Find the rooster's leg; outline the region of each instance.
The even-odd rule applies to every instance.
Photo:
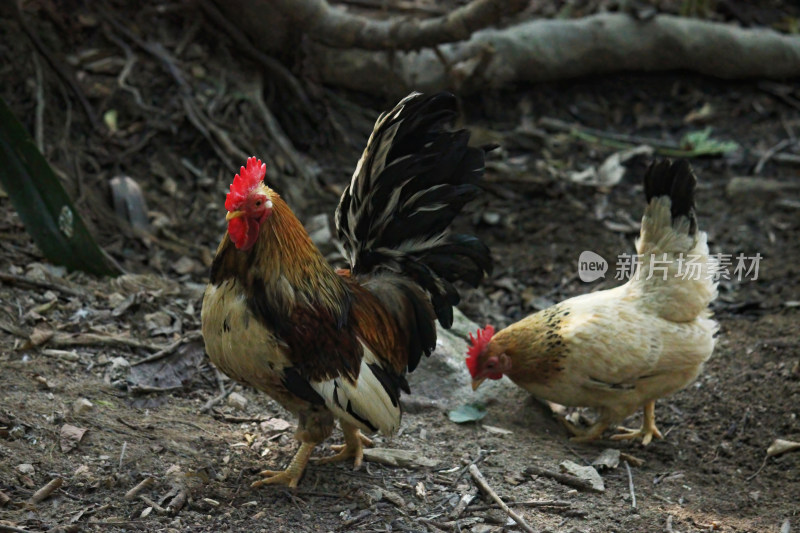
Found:
[[[624,433],[614,435],[610,438],[613,440],[629,440],[642,437],[642,445],[646,446],[651,442],[654,437],[660,439],[664,437],[656,426],[654,413],[655,401],[652,401],[645,404],[644,409],[643,423],[641,429],[632,429],[621,427],[617,429]]]
[[[291,488],[296,488],[302,476],[316,443],[308,442],[302,442],[299,449],[296,453],[289,466],[283,471],[264,470],[258,474],[266,478],[255,482],[251,484],[251,488],[256,488],[263,485],[276,484],[283,484],[287,485]]]
[[[358,428],[342,421],[341,425],[345,440],[345,445],[334,445],[330,447],[338,453],[336,455],[318,460],[318,464],[324,464],[346,460],[350,458],[354,458],[354,469],[359,469],[363,461],[363,446],[370,447],[373,445],[372,440],[362,434]]]

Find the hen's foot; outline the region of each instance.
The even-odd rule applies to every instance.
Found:
[[[354,458],[354,469],[356,470],[360,468],[363,462],[363,447],[373,447],[373,441],[367,437],[360,433],[359,429],[343,424],[342,427],[345,438],[345,445],[332,445],[331,447],[337,454],[330,457],[322,458],[315,460],[319,464],[325,464],[332,463]]]
[[[259,475],[266,478],[252,483],[250,488],[257,488],[266,485],[278,484],[286,485],[291,488],[296,488],[303,474],[315,444],[313,443],[302,443],[299,449],[287,469],[282,471],[265,470],[260,472]]]
[[[609,425],[604,422],[597,422],[584,431],[576,427],[575,430],[574,436],[569,439],[573,442],[584,443],[594,441],[600,438]]]
[[[562,416],[558,418],[558,419],[573,436],[569,440],[580,443],[594,441],[601,437],[603,433],[608,426],[608,424],[604,422],[597,422],[588,428],[584,429],[577,426]]]
[[[642,427],[638,429],[632,429],[621,427],[617,429],[623,433],[612,435],[611,440],[631,440],[641,438],[643,447],[648,445],[654,437],[660,439],[664,438],[662,434],[655,424],[654,407],[656,402],[652,401],[644,405],[644,414]]]
[[[616,428],[623,433],[621,433],[611,436],[611,440],[633,440],[638,438],[642,438],[642,445],[645,446],[649,444],[654,437],[660,439],[664,437],[654,423],[648,427],[643,426],[638,429],[636,429],[621,427]]]

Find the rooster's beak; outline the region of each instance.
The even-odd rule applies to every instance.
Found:
[[[484,377],[485,378],[473,379],[472,382],[472,387],[473,391],[477,390],[478,387],[484,382],[486,378]]]
[[[245,213],[242,211],[236,210],[238,211],[229,211],[226,215],[226,221],[230,221],[231,220],[239,217],[243,215]]]

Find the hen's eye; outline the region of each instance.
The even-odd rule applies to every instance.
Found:
[[[259,201],[256,201],[255,205],[256,207],[260,207],[262,205],[262,201],[261,200],[257,200]]]
[[[493,362],[488,362],[487,364],[487,368],[491,368],[490,369],[494,367],[495,363]]]

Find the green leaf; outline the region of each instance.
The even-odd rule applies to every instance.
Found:
[[[687,133],[680,141],[681,148],[687,151],[689,156],[712,155],[729,153],[738,149],[740,145],[733,141],[723,141],[711,138],[712,128],[709,127],[702,130]]]
[[[484,405],[479,403],[469,403],[452,410],[448,414],[449,419],[454,422],[459,424],[479,421],[486,416],[487,412]]]
[[[70,270],[79,270],[98,275],[119,275],[119,270],[96,243],[52,169],[23,127],[0,97],[0,185],[6,192],[28,231],[44,255],[50,262],[66,266]]]

